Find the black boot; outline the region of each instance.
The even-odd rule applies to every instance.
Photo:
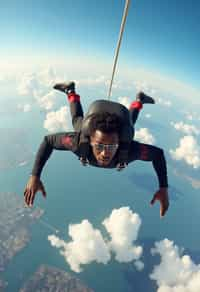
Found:
[[[147,95],[142,92],[139,92],[136,97],[136,100],[141,102],[143,104],[154,104],[155,102],[155,100],[151,97]]]
[[[75,93],[75,82],[71,81],[67,83],[58,83],[53,86],[54,89],[58,90],[67,94],[71,93]]]

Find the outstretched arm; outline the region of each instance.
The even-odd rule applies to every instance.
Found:
[[[44,197],[46,197],[46,193],[45,188],[40,178],[42,171],[43,168],[46,162],[49,158],[51,154],[54,149],[61,150],[69,150],[73,151],[74,149],[74,133],[59,133],[57,134],[45,136],[43,141],[41,144],[37,153],[32,171],[32,174],[25,188],[24,193],[24,198],[25,202],[28,206],[32,206],[34,201],[35,196],[38,191],[41,191]]]
[[[169,208],[168,187],[167,169],[166,162],[163,150],[157,147],[151,145],[139,143],[134,141],[132,147],[132,159],[130,160],[136,160],[151,161],[152,163],[158,178],[159,186],[159,190],[155,193],[151,202],[152,206],[157,200],[160,202],[160,216],[163,217],[168,209]]]

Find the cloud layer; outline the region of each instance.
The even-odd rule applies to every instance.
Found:
[[[200,265],[196,265],[192,260],[189,255],[182,255],[184,251],[177,246],[171,241],[167,239],[155,243],[155,247],[151,250],[153,255],[158,254],[161,256],[161,261],[159,265],[155,266],[153,271],[149,278],[156,281],[158,286],[157,292],[200,292]]]
[[[182,122],[176,123],[171,122],[171,124],[176,130],[180,131],[185,134],[189,135],[196,134],[194,135],[199,135],[200,132],[194,125],[186,124],[181,121]]]
[[[158,98],[157,101],[158,104],[168,107],[171,107],[172,105],[171,101],[160,98]]]
[[[44,70],[37,73],[30,74],[26,74],[21,77],[18,82],[17,92],[19,95],[31,97],[35,99],[35,101],[42,109],[49,110],[53,109],[56,103],[56,92],[52,90],[52,86],[55,84],[56,80],[56,74],[53,69],[49,68],[51,69]]]
[[[140,259],[142,252],[142,247],[134,245],[134,240],[136,242],[141,223],[141,220],[138,214],[132,212],[129,207],[121,207],[123,208],[113,210],[109,217],[105,219],[102,223],[110,235],[110,240],[103,237],[100,230],[94,228],[88,220],[84,220],[79,224],[73,224],[69,225],[68,233],[72,240],[68,243],[54,235],[47,236],[49,241],[50,241],[51,245],[61,249],[60,253],[62,254],[72,270],[79,273],[82,270],[81,265],[89,264],[94,261],[105,264],[108,263],[111,257],[111,252],[115,252],[115,259],[120,262],[129,262],[134,260],[134,264],[138,270],[142,270],[144,266]]]
[[[50,132],[62,131],[66,131],[69,130],[69,111],[67,107],[68,106],[63,106],[57,111],[53,111],[49,112],[46,114],[46,118],[44,122],[44,128],[48,130]]]
[[[111,238],[108,244],[110,248],[115,254],[115,259],[120,262],[129,262],[133,260],[138,260],[142,254],[142,247],[133,245],[133,242],[136,241],[141,224],[141,220],[138,214],[132,212],[129,207],[121,207],[123,208],[113,210],[110,216],[103,221],[103,225],[104,225]]]
[[[64,257],[66,261],[70,266],[73,271],[77,272],[81,272],[81,265],[88,264],[94,261],[106,264],[110,259],[110,255],[109,250],[102,236],[100,231],[94,228],[91,223],[87,220],[83,220],[80,224],[69,225],[69,232],[68,232],[72,239],[72,241],[67,243],[54,235],[47,236],[52,245],[58,248],[62,248],[60,252]]]
[[[196,139],[192,136],[191,135],[187,135],[180,139],[179,146],[174,150],[172,150],[171,148],[170,153],[173,159],[178,160],[184,160],[187,164],[192,166],[194,168],[199,168],[200,166],[200,148],[198,144]]]
[[[36,98],[39,105],[42,109],[47,110],[45,111],[51,110],[53,109],[56,103],[56,93],[53,91],[52,91],[48,92],[48,93],[41,96],[39,96]]]
[[[155,144],[155,140],[156,141],[154,137],[149,131],[147,128],[140,128],[139,130],[135,131],[135,140],[139,141],[143,143],[150,144]]]

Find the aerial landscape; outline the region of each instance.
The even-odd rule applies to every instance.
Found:
[[[37,292],[41,291],[80,292],[200,292],[200,239],[198,234],[200,217],[200,175],[200,104],[199,67],[200,35],[199,17],[200,5],[199,1],[132,1],[128,0],[108,1],[80,0],[18,1],[5,1],[0,8],[0,30],[1,34],[0,59],[0,281],[0,292]],[[90,108],[98,100],[102,101],[96,107]]]

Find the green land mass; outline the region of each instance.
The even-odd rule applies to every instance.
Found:
[[[45,265],[41,265],[37,271],[35,273],[19,291],[20,292],[40,292],[38,291],[45,292],[93,292],[93,290],[87,287],[77,278],[64,271],[54,267],[52,267]]]
[[[0,192],[0,272],[5,270],[6,266],[11,259],[26,246],[30,239],[30,235],[29,228],[31,223],[40,218],[44,214],[43,210],[39,208],[33,209],[26,208],[24,205],[23,199],[13,193],[9,192]]]

